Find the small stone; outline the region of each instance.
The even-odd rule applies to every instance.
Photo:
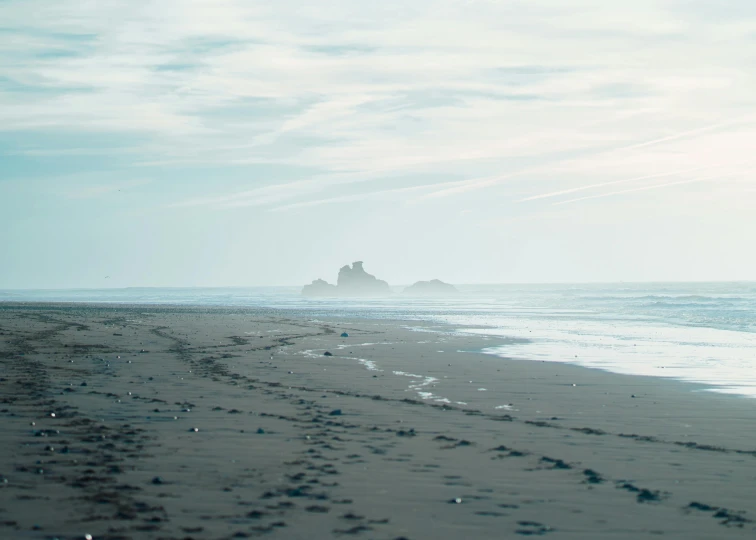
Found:
[[[332,352],[326,351],[324,352],[324,356],[333,356]]]
[[[155,485],[160,485],[164,484],[164,483],[163,479],[159,476],[157,476],[152,479],[151,483]]]
[[[54,413],[50,413],[50,417],[55,418],[56,416],[56,414]]]
[[[636,398],[637,397],[634,393],[633,395],[632,393],[631,398]]]
[[[265,430],[262,428],[258,428],[256,432],[258,434],[265,434]]]
[[[342,338],[346,338],[350,336],[349,335],[347,332],[343,332],[341,335]]]
[[[291,371],[288,371],[288,374],[292,374],[295,372]]]
[[[199,430],[198,428],[194,427],[195,428],[190,428],[189,432],[198,432]]]
[[[462,503],[462,499],[460,498],[454,498],[448,501],[451,504],[460,504]]]

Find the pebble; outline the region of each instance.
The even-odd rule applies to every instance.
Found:
[[[333,409],[329,414],[329,415],[334,416],[338,416],[342,415],[342,410],[340,409]]]
[[[454,504],[460,504],[462,503],[462,499],[460,498],[454,498],[450,500],[449,503]]]
[[[155,485],[160,485],[164,484],[164,483],[163,479],[159,476],[157,476],[152,479],[151,483]]]
[[[190,428],[189,432],[198,432],[199,430],[198,428],[194,427],[195,428]]]
[[[263,428],[258,428],[256,432],[258,434],[265,434],[265,432]]]

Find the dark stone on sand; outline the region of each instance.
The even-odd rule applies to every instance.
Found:
[[[265,434],[265,430],[262,428],[258,428],[256,432],[258,434]]]
[[[80,386],[85,387],[87,386],[87,383],[86,382],[82,382],[80,385]]]
[[[338,416],[342,415],[342,410],[340,409],[333,409],[329,414],[329,415],[334,416]]]
[[[333,356],[331,352],[327,351],[325,351],[324,354],[324,356]]]
[[[404,289],[403,294],[415,296],[448,296],[458,294],[458,290],[453,285],[445,283],[437,279],[434,279],[429,281],[419,281]]]
[[[156,485],[160,485],[164,484],[164,483],[163,479],[159,476],[155,476],[151,481],[152,484]]]
[[[342,338],[346,338],[350,336],[349,335],[347,332],[343,332],[341,335]]]

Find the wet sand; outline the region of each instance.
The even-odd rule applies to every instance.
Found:
[[[178,308],[0,304],[0,538],[182,539],[187,538],[301,538],[430,539],[546,537],[556,539],[719,539],[756,537],[756,401],[706,392],[703,387],[653,378],[615,375],[563,364],[507,360],[475,352],[507,340],[421,331],[421,323],[378,320],[312,319],[292,312]]]

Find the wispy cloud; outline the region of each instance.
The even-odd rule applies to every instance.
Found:
[[[334,174],[361,184],[359,191],[381,193],[388,185],[380,178],[400,174],[448,174],[464,180],[417,192],[426,202],[495,188],[517,180],[547,193],[523,198],[530,200],[634,180],[606,180],[619,170],[636,179],[655,178],[647,163],[653,159],[667,170],[691,171],[707,167],[714,158],[696,151],[698,142],[708,142],[713,150],[741,160],[747,151],[716,143],[721,133],[734,133],[753,120],[744,114],[756,105],[756,74],[742,68],[751,48],[722,36],[747,34],[748,17],[705,19],[700,8],[665,2],[603,6],[581,0],[567,9],[561,1],[464,2],[453,0],[376,4],[338,0],[315,10],[287,0],[266,4],[224,0],[47,3],[43,0],[10,0],[0,3],[3,32],[13,38],[0,41],[0,132],[59,134],[129,134],[139,142],[129,144],[130,165],[149,166],[286,164],[322,171],[320,176],[291,183],[272,176],[250,181],[236,193],[218,194],[209,182],[206,196],[175,204],[186,207],[273,205],[298,197],[336,198]],[[7,148],[31,156],[87,155],[88,149],[74,150],[50,137],[34,146]],[[103,155],[103,149],[91,148],[91,155]]]
[[[712,181],[713,180],[723,180],[743,173],[732,173],[728,174],[720,173],[721,174],[699,178],[689,179],[673,182],[658,184],[654,184],[635,188],[627,189],[583,197],[570,199],[553,203],[553,206],[559,206],[587,200],[611,197],[627,194],[664,188],[681,185]]]

